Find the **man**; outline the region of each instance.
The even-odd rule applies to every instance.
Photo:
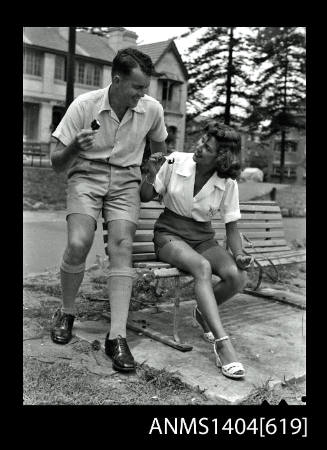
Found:
[[[108,248],[110,264],[109,270],[108,289],[111,313],[111,326],[105,340],[105,352],[112,359],[114,369],[127,372],[135,370],[135,362],[126,340],[126,325],[132,288],[132,281],[134,274],[132,267],[132,244],[139,216],[141,172],[140,168],[147,136],[150,140],[151,152],[166,154],[165,140],[168,134],[165,126],[163,109],[159,102],[146,94],[154,68],[151,59],[146,55],[134,48],[127,48],[118,52],[113,61],[111,84],[105,88],[78,96],[71,104],[62,120],[52,135],[59,141],[51,154],[52,166],[56,172],[67,171],[68,180],[67,201],[67,221],[68,241],[60,267],[63,305],[54,315],[51,330],[52,341],[66,345],[71,339],[74,319],[76,314],[75,299],[84,276],[86,258],[93,242],[98,217],[103,210],[105,220],[108,224]],[[96,130],[91,129],[91,123],[95,120],[101,126]]]

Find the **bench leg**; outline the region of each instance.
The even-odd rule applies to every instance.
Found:
[[[179,336],[178,328],[179,324],[180,308],[180,277],[174,277],[175,289],[176,294],[174,302],[173,324],[173,336],[175,341],[181,344],[181,340]]]

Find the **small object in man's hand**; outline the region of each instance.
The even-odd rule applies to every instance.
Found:
[[[100,341],[96,340],[94,340],[91,344],[91,346],[93,350],[97,351],[101,349],[101,345]]]
[[[161,162],[164,158],[163,154],[161,153],[163,152],[158,152],[154,153],[150,156],[151,160],[157,162]]]
[[[92,130],[96,130],[100,128],[100,124],[98,120],[95,119],[91,122],[91,126]]]

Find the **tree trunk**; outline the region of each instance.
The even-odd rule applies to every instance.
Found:
[[[66,96],[66,111],[70,104],[74,99],[74,82],[75,60],[76,34],[76,27],[69,27],[69,39],[67,65],[67,73]]]
[[[288,64],[287,49],[286,51],[285,65],[284,78],[284,84],[283,107],[283,118],[284,124],[282,124],[281,139],[281,143],[280,166],[280,183],[282,184],[284,180],[285,155],[286,135],[286,123],[287,101],[287,90],[288,68]]]
[[[232,79],[233,57],[233,47],[234,43],[233,38],[233,32],[234,28],[232,27],[230,28],[229,41],[228,62],[227,69],[226,90],[226,102],[224,116],[224,122],[227,126],[228,125],[230,124],[230,120],[231,100],[231,85]]]
[[[281,144],[280,163],[280,183],[282,184],[284,180],[284,176],[285,158],[285,147],[286,137],[286,133],[285,129],[282,129],[281,136]]]

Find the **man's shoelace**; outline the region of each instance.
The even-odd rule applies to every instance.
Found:
[[[116,352],[120,350],[126,351],[126,352],[130,353],[129,347],[128,346],[127,341],[126,339],[119,336],[117,338],[117,343]]]

